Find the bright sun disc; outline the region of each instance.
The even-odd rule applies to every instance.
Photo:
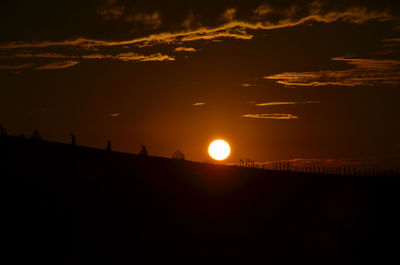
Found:
[[[210,145],[208,150],[209,154],[213,159],[218,160],[223,160],[227,158],[229,156],[230,152],[230,147],[228,143],[226,141],[222,140],[214,140]]]

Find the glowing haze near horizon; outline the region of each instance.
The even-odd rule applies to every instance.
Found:
[[[235,151],[225,162],[232,163],[248,158],[259,163],[285,160],[301,165],[316,163],[328,165],[396,168],[400,163],[400,129],[398,100],[400,95],[400,12],[398,1],[226,1],[125,1],[121,0],[61,1],[17,1],[5,0],[0,2],[0,81],[0,122],[12,135],[29,134],[37,127],[45,139],[68,143],[70,132],[77,136],[77,144],[104,148],[108,139],[112,141],[113,150],[137,153],[142,143],[146,145],[150,155],[170,157],[174,151],[180,149],[188,160],[203,161],[208,158],[207,147],[212,139],[226,139]]]

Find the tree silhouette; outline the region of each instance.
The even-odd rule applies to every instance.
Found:
[[[139,153],[140,156],[148,156],[148,153],[147,149],[145,145],[141,144],[141,149]]]
[[[173,160],[174,159],[181,160],[185,160],[185,157],[183,153],[179,150],[175,151],[172,155]]]
[[[111,142],[109,139],[107,142],[107,151],[111,151]]]
[[[71,138],[71,145],[74,146],[76,145],[76,136],[72,134],[70,134]]]
[[[39,129],[35,129],[33,133],[31,135],[31,139],[42,140],[42,138],[38,130]]]
[[[0,125],[0,135],[7,135],[7,131],[2,125],[1,123]]]

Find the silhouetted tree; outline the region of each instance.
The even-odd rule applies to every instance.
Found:
[[[74,146],[76,145],[76,136],[72,134],[70,134],[71,138],[71,145]]]
[[[148,152],[146,146],[142,144],[141,145],[141,149],[139,153],[139,155],[144,156],[148,156]]]
[[[183,153],[179,150],[175,151],[172,155],[173,160],[174,159],[181,160],[185,160],[185,157]]]
[[[0,135],[7,135],[7,131],[0,123]]]
[[[107,149],[105,150],[110,151],[111,151],[111,141],[109,140],[107,140]]]
[[[35,129],[33,133],[31,135],[31,139],[42,140],[42,138],[38,130],[39,129]]]

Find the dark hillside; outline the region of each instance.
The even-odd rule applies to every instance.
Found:
[[[254,263],[283,264],[396,264],[398,245],[396,212],[398,208],[398,176],[343,176],[303,174],[213,165],[162,158],[141,156],[8,136],[0,136],[0,170],[4,209],[3,213],[5,252],[15,264],[177,264],[235,263],[244,264]]]

